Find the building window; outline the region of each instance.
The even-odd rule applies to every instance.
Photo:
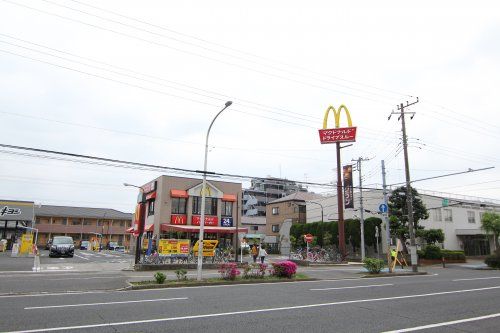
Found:
[[[120,221],[119,223],[120,227],[124,227],[125,225],[125,221]]]
[[[272,215],[279,215],[279,207],[273,207],[272,210]]]
[[[445,209],[443,210],[444,212],[444,221],[448,222],[452,222],[453,221],[452,214],[452,210],[450,209]]]
[[[251,226],[251,230],[258,231],[258,226]]]
[[[82,222],[78,219],[73,218],[72,220],[71,218],[71,225],[80,225],[81,223]]]
[[[217,215],[217,198],[205,198],[205,214],[208,215]],[[193,197],[193,214],[196,215],[201,215],[201,197]]]
[[[186,198],[172,198],[172,214],[186,214],[186,205],[187,201]]]
[[[154,215],[155,205],[155,200],[151,200],[150,202],[149,200],[148,209],[148,216],[153,215]]]
[[[222,201],[222,210],[221,215],[224,216],[232,216],[233,206],[233,202],[226,201]]]
[[[439,209],[434,209],[434,220],[437,221],[442,221],[442,214],[441,209],[437,208]]]
[[[483,220],[483,218],[484,212],[480,212],[479,214],[480,220],[481,223]]]
[[[468,221],[470,223],[476,223],[475,218],[475,212],[473,211],[467,211]]]
[[[276,225],[272,225],[272,232],[277,233],[279,232],[279,226],[277,223]]]

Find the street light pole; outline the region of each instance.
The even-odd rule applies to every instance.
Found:
[[[201,205],[200,228],[198,246],[198,252],[197,275],[197,280],[200,281],[202,280],[202,271],[203,249],[204,226],[205,218],[205,211],[206,187],[206,176],[207,168],[208,146],[208,142],[210,131],[214,122],[220,114],[232,104],[232,101],[227,101],[224,106],[216,115],[211,122],[207,132],[206,139],[205,147],[204,164],[204,168],[202,185],[201,194]]]

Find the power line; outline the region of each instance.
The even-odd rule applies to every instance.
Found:
[[[334,79],[355,84],[377,90],[381,91],[385,91],[396,95],[403,96],[414,97],[406,93],[399,92],[392,90],[378,87],[364,83],[353,81],[319,72],[312,71],[303,67],[292,64],[289,64],[279,61],[237,49],[201,38],[183,33],[155,24],[129,16],[124,15],[101,7],[94,6],[84,2],[75,0],[69,0],[71,1],[103,12],[110,13],[117,16],[166,31],[185,37],[186,37],[209,44],[253,57],[294,68],[312,73],[318,75],[334,78]]]
[[[9,0],[1,0],[3,1],[18,6],[22,7],[66,20],[89,26],[98,29],[134,39],[154,45],[166,48],[182,53],[220,63],[233,67],[237,67],[264,75],[277,78],[311,87],[339,93],[362,99],[369,100],[376,103],[387,104],[387,102],[350,93],[343,91],[332,89],[324,86],[313,84],[276,74],[270,73],[264,71],[241,65],[225,61],[215,58],[189,51],[188,51],[162,43],[150,40],[112,29],[89,23],[76,19],[71,18],[22,4],[17,3]]]

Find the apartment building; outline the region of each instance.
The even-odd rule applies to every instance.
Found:
[[[251,184],[250,188],[243,191],[243,203],[242,212],[244,216],[266,216],[266,205],[270,202],[296,192],[307,192],[307,188],[304,187],[296,182],[285,179],[268,177],[264,179],[259,178],[251,180]]]
[[[48,240],[56,236],[71,236],[79,245],[82,240],[89,240],[96,237],[101,239],[101,244],[105,245],[109,242],[118,242],[121,246],[130,247],[130,234],[126,231],[131,227],[132,219],[132,214],[122,212],[112,209],[100,208],[78,207],[42,205],[34,208],[35,220],[34,226],[39,230],[37,244],[39,246],[44,246]]]

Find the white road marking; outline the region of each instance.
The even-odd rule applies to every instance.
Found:
[[[76,254],[74,254],[74,256],[85,260],[89,260],[89,258],[83,257]]]
[[[426,325],[415,327],[397,330],[383,332],[386,333],[396,333],[409,332],[439,327],[443,326],[454,325],[462,323],[481,320],[493,318],[498,317],[500,316],[500,313],[496,313],[494,314],[477,317],[469,318],[458,320],[433,324]]]
[[[102,291],[86,291],[84,292],[72,292],[52,293],[44,293],[32,294],[12,295],[4,295],[0,296],[0,298],[15,298],[32,297],[36,297],[57,296],[77,295],[84,294],[95,294],[108,293],[110,292]]]
[[[173,298],[157,299],[145,300],[123,301],[112,302],[92,303],[75,304],[63,305],[45,306],[29,307],[25,307],[24,310],[42,309],[61,308],[73,307],[92,306],[104,305],[117,304],[140,303],[149,302],[159,302],[163,301],[182,300],[186,300],[189,298],[185,297],[181,297],[183,298]]]
[[[152,319],[131,321],[94,324],[75,326],[44,328],[19,331],[4,332],[7,333],[33,333],[38,332],[61,331],[102,327],[106,327],[130,325],[153,323],[193,319],[239,315],[259,313],[267,313],[277,311],[281,311],[301,309],[322,307],[338,305],[361,303],[384,301],[389,301],[403,299],[407,299],[434,296],[450,294],[465,293],[470,292],[500,289],[500,286],[461,290],[423,294],[409,295],[390,297],[366,299],[315,304],[304,305],[274,308],[269,308],[230,312],[216,313],[201,315],[195,315],[179,317],[175,317]]]
[[[376,287],[387,286],[392,286],[395,284],[379,284],[377,285],[371,285],[353,286],[343,287],[327,288],[309,289],[311,291],[316,291],[333,290],[349,289],[364,288]]]
[[[67,278],[51,279],[51,281],[72,280],[79,280],[96,279],[116,279],[120,277],[114,276],[107,276],[105,277],[85,277],[71,278]]]
[[[456,279],[452,280],[453,282],[462,281],[466,281],[481,280],[496,279],[500,279],[500,275],[499,277],[492,277],[476,278],[459,279]]]

